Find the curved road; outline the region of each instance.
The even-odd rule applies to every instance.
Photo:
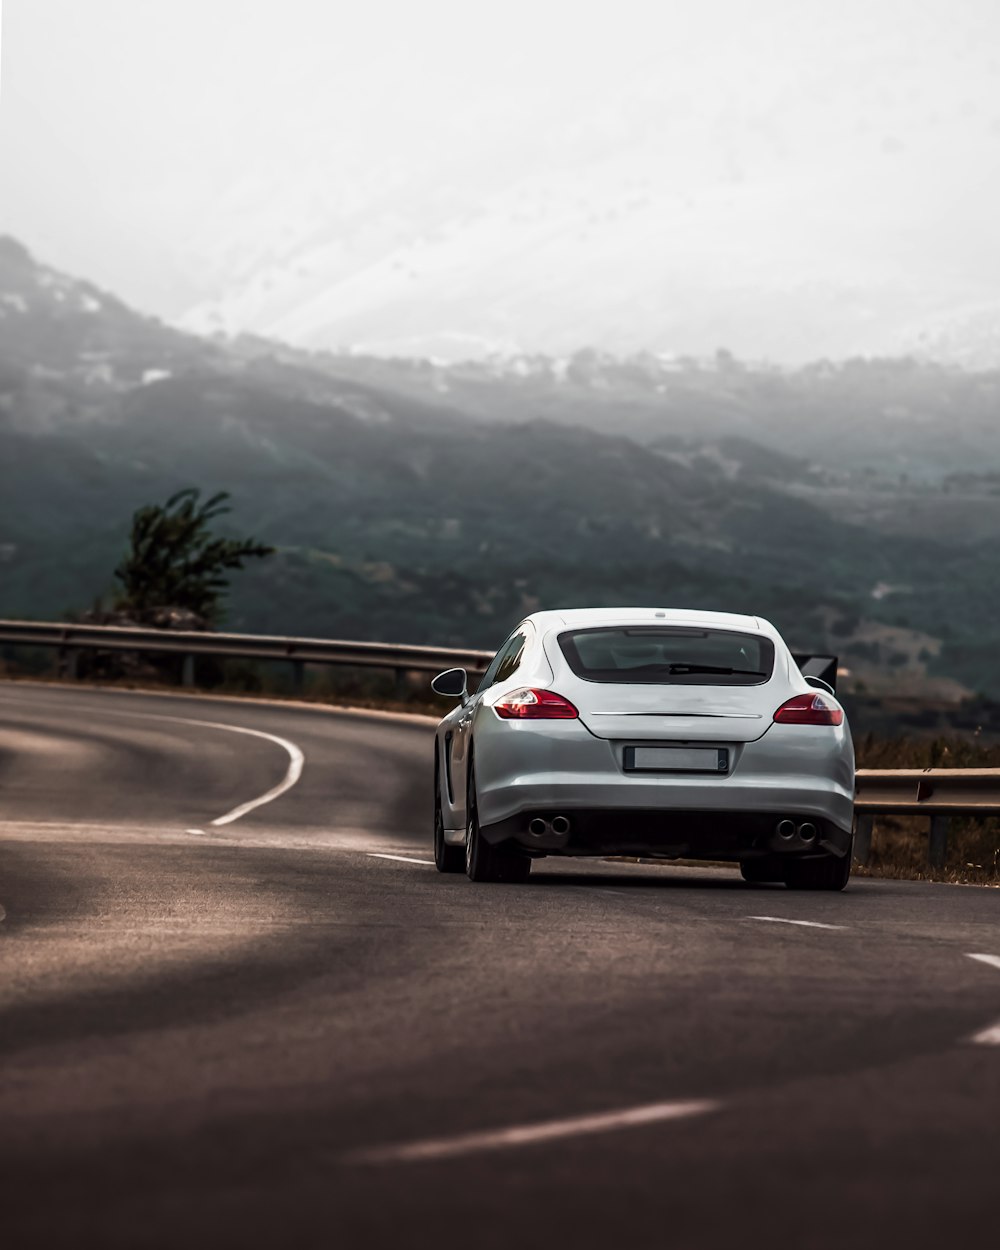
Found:
[[[11,1247],[555,1247],[933,1247],[992,1243],[996,1235],[996,1156],[1000,1133],[1000,891],[863,879],[836,897],[748,887],[732,871],[544,860],[525,886],[474,886],[430,867],[428,800],[431,730],[427,721],[291,706],[10,684],[0,686],[0,1105],[0,1234]]]

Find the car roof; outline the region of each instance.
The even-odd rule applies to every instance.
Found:
[[[774,627],[760,617],[751,615],[689,609],[645,607],[623,607],[619,608],[579,608],[536,612],[527,618],[541,633],[553,629],[595,627],[605,625],[685,625],[731,629],[776,635]]]

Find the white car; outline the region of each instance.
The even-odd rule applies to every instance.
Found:
[[[855,753],[844,711],[826,682],[803,676],[776,628],[758,617],[671,609],[638,608],[547,611],[528,616],[501,647],[474,694],[469,694],[465,669],[452,669],[432,681],[434,691],[460,701],[436,728],[434,853],[440,872],[466,872],[473,881],[525,881],[534,858],[551,855],[695,858],[737,862],[748,882],[783,882],[791,888],[839,890],[847,884],[851,866]]]

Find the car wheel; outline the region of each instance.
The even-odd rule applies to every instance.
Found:
[[[465,867],[469,879],[475,882],[493,882],[522,883],[527,880],[530,873],[531,861],[527,855],[520,854],[509,847],[493,846],[482,836],[479,824],[474,772],[470,769],[467,793],[467,814],[468,818],[465,853]]]
[[[772,859],[755,859],[741,862],[739,866],[743,879],[749,884],[772,884],[784,882],[785,877],[784,869]]]
[[[444,839],[443,813],[440,794],[440,779],[436,772],[435,779],[434,812],[434,860],[438,871],[442,873],[461,873],[465,866],[463,847],[448,845]]]
[[[851,854],[849,850],[843,857],[828,855],[818,858],[801,860],[790,859],[786,867],[785,884],[790,889],[839,891],[845,888],[849,880],[851,869]]]

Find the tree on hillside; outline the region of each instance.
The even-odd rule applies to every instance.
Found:
[[[224,572],[243,568],[245,560],[272,555],[275,549],[252,538],[230,539],[214,536],[210,527],[213,521],[230,511],[227,492],[218,493],[202,503],[199,489],[189,488],[174,493],[164,505],[146,505],[133,514],[129,551],[114,573],[122,588],[116,607],[140,619],[149,617],[165,607],[190,613],[207,623],[219,620],[222,614],[221,602],[229,584]]]

